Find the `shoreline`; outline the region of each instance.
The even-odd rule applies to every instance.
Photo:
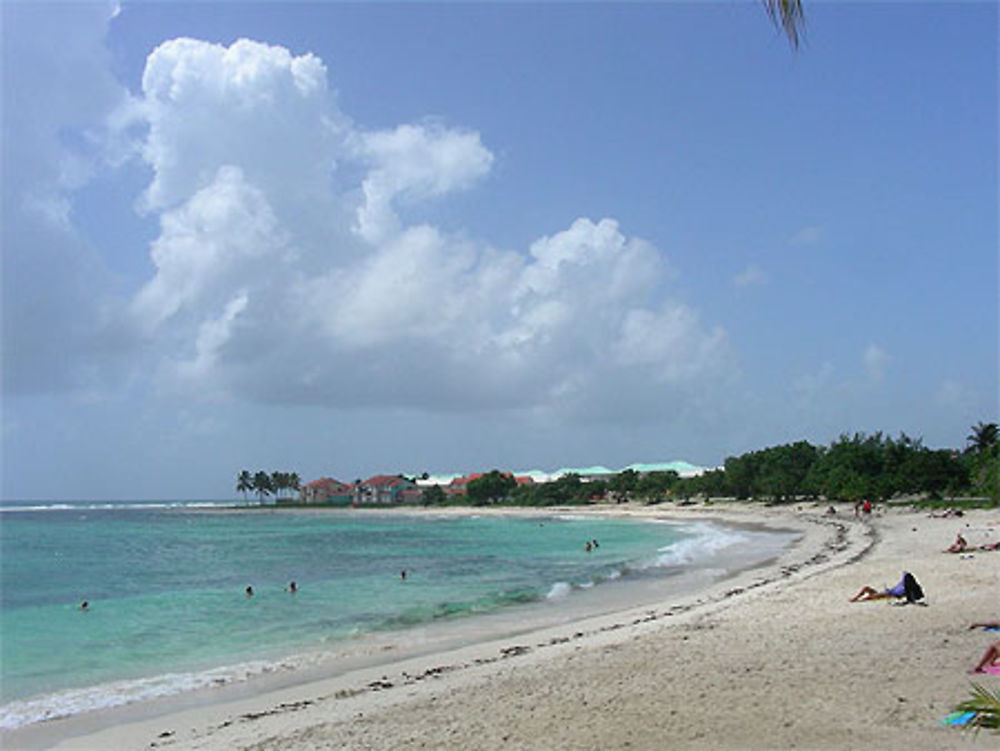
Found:
[[[661,693],[670,676],[652,668],[665,650],[676,649],[678,635],[686,648],[674,656],[684,663],[684,653],[720,627],[700,625],[740,616],[739,610],[761,611],[751,618],[754,630],[776,613],[768,601],[824,589],[824,584],[847,569],[860,569],[851,581],[885,556],[907,523],[948,531],[953,525],[917,512],[888,511],[887,516],[860,523],[849,512],[827,517],[816,503],[786,507],[728,504],[682,507],[571,507],[536,509],[446,509],[452,514],[569,514],[664,518],[679,522],[710,521],[802,531],[802,540],[770,564],[738,572],[706,588],[654,605],[641,606],[506,637],[363,668],[345,674],[261,690],[261,684],[248,685],[242,696],[143,718],[109,709],[89,725],[74,718],[10,732],[3,742],[9,747],[102,748],[220,748],[420,747],[415,738],[430,746],[511,746],[514,736],[483,742],[478,731],[461,742],[463,717],[520,701],[529,685],[578,685],[586,693],[601,686],[590,678],[605,654],[626,656],[653,652],[629,672],[640,671],[631,688],[621,685],[616,693],[640,704]],[[609,719],[595,729],[586,700],[581,704],[548,694],[539,705],[555,715],[570,713],[591,737],[619,724]],[[717,653],[673,676],[675,682],[707,680],[717,672],[728,674]],[[704,743],[684,735],[688,722],[675,727],[677,742],[696,747],[774,747],[773,742],[730,745],[703,727]],[[594,747],[579,736],[548,728],[549,747]],[[603,738],[600,745],[631,747],[642,727],[631,722],[617,728],[624,736]],[[924,729],[934,740],[921,748],[940,747],[966,737],[931,725]],[[446,699],[460,739],[442,735],[441,702]],[[807,747],[844,747],[860,740],[849,734],[836,743],[806,742]],[[869,615],[880,604],[853,604],[847,614]],[[980,593],[981,607],[970,610],[970,618],[987,618],[990,605]],[[959,689],[943,703],[938,718],[965,694]],[[842,610],[849,594],[840,585],[833,605]],[[999,515],[993,510],[969,514],[995,524]],[[540,738],[532,734],[512,746],[530,749]],[[406,510],[421,515],[441,515],[442,508]],[[933,609],[892,608],[893,614]],[[100,719],[116,721],[113,727],[100,728]],[[517,727],[520,713],[507,718]],[[696,700],[691,710],[706,711]],[[498,690],[506,699],[491,699]],[[613,675],[616,682],[631,675]],[[650,671],[659,678],[649,683]],[[883,578],[899,576],[890,570]]]

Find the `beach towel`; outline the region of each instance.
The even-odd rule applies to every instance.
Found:
[[[983,668],[982,672],[987,674],[996,675],[1000,675],[1000,663],[994,663]]]
[[[968,711],[964,712],[956,711],[948,714],[942,719],[942,723],[946,725],[957,726],[963,726],[967,724],[976,716],[976,712]]]

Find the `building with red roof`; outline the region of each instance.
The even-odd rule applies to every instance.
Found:
[[[350,503],[352,486],[328,477],[322,477],[306,484],[301,487],[299,497],[300,502],[308,504],[343,503]]]
[[[416,485],[411,481],[398,475],[377,475],[355,485],[353,489],[353,502],[357,505],[386,504],[400,503],[419,499],[419,495],[415,495],[412,491],[416,490]]]

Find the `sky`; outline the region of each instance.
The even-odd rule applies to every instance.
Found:
[[[4,500],[233,498],[239,470],[295,471],[306,481],[325,475],[348,481],[378,473],[440,473],[682,460],[715,467],[729,455],[802,439],[821,445],[858,431],[920,436],[929,447],[962,448],[974,422],[998,420],[998,13],[996,3],[805,3],[806,35],[798,52],[775,30],[759,2],[679,3],[47,3],[2,2],[2,457],[0,495]]]

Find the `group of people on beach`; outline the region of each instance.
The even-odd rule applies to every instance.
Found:
[[[863,586],[849,601],[854,602],[890,599],[901,600],[905,599],[905,604],[926,604],[918,601],[924,598],[923,590],[916,579],[911,573],[904,571],[901,580],[895,585],[884,589],[880,591],[870,586]],[[978,663],[971,672],[976,673],[985,673],[1000,675],[1000,639],[988,646]],[[1000,631],[1000,621],[974,623],[969,626],[970,630],[978,628],[994,631]]]
[[[973,550],[978,550],[987,552],[994,551],[1000,551],[1000,540],[993,542],[983,544],[977,547],[970,546],[968,542],[959,530],[957,533],[955,541],[942,552],[949,553],[964,553]]]

